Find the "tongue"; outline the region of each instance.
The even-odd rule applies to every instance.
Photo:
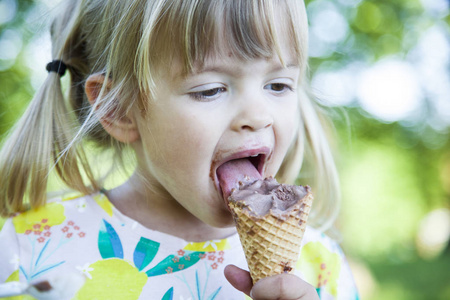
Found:
[[[250,183],[254,181],[262,178],[258,171],[248,158],[241,158],[243,159],[238,159],[227,162],[219,167],[217,171],[217,175],[219,180],[220,187],[221,187],[224,199],[228,199],[228,198],[231,193],[233,188],[238,188],[240,182],[245,183]]]

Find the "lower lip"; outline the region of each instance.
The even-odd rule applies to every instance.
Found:
[[[227,210],[231,212],[230,208],[229,208],[227,199],[224,198],[222,188],[221,188],[219,183],[218,178],[215,172],[213,173],[211,173],[210,176],[214,184],[216,192],[217,192],[219,198],[221,198]]]
[[[222,187],[221,189],[219,182],[218,184],[217,175],[216,177],[215,184],[217,192],[218,192],[218,197],[221,198],[224,204],[227,209],[227,210],[231,212],[230,207],[229,209],[228,201],[223,195]]]

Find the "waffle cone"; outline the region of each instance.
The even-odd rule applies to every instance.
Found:
[[[237,229],[245,254],[251,276],[254,283],[265,277],[283,273],[288,273],[292,272],[298,259],[301,245],[306,226],[306,222],[310,211],[313,197],[310,192],[293,207],[283,220],[270,213],[262,217],[255,217],[247,207],[240,206],[234,202],[230,202],[229,205],[235,219]]]

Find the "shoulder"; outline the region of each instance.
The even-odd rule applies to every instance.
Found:
[[[337,277],[341,272],[342,264],[346,262],[345,256],[341,248],[337,242],[324,233],[317,230],[311,227],[307,227],[302,245],[299,262],[299,269],[307,273],[314,269],[314,274],[308,274],[311,276],[317,277],[321,275],[322,271],[326,274],[330,274]],[[315,283],[320,285],[320,282]]]
[[[304,279],[315,287],[322,299],[358,299],[358,295],[354,281],[345,255],[338,243],[327,235],[320,231],[311,227],[307,227],[302,245],[300,256],[297,267]]]
[[[4,223],[0,232],[0,284],[6,282],[19,280],[19,246],[16,233],[10,217]]]
[[[304,237],[302,245],[303,246],[310,243],[319,243],[321,244],[330,251],[337,252],[341,252],[342,251],[337,240],[331,237],[327,234],[315,228],[307,226],[306,228]]]

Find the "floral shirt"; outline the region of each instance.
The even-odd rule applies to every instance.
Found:
[[[13,281],[36,282],[71,272],[82,272],[86,277],[86,282],[73,299],[211,299],[250,299],[230,285],[223,275],[224,266],[234,264],[243,268],[247,266],[241,245],[237,234],[225,239],[193,243],[173,236],[149,229],[124,215],[114,207],[103,193],[67,199],[56,199],[49,201],[46,206],[17,215],[7,220],[0,234],[0,283]],[[315,286],[321,299],[343,299],[348,300],[359,299],[351,273],[342,251],[336,243],[321,233],[308,226],[303,240],[301,254],[296,266],[296,274]],[[11,299],[27,299],[27,297],[15,297]]]

